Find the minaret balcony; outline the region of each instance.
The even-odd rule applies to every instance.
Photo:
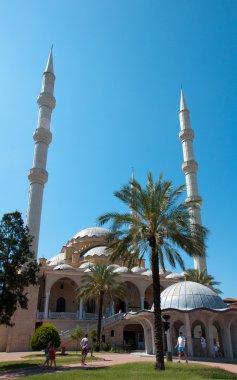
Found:
[[[56,101],[53,95],[44,92],[40,94],[37,100],[39,107],[44,106],[49,107],[52,111],[55,107],[56,103]]]
[[[48,145],[51,143],[52,139],[52,133],[48,130],[44,128],[40,127],[35,130],[33,136],[35,142],[42,142]]]
[[[202,203],[202,198],[198,195],[194,195],[196,196],[190,196],[185,199],[185,202],[188,207],[200,207]]]
[[[39,168],[31,168],[29,171],[28,178],[31,184],[32,183],[38,183],[42,185],[44,185],[48,180],[48,174],[46,170]]]
[[[187,140],[193,141],[194,137],[194,133],[193,129],[189,128],[185,129],[183,129],[179,134],[179,138],[182,143]]]
[[[184,173],[186,175],[190,173],[196,173],[198,169],[198,165],[196,161],[194,160],[189,160],[191,161],[187,161],[183,162],[182,166],[182,170]]]

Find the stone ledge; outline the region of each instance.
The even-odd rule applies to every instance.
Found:
[[[52,133],[48,130],[44,128],[40,127],[35,130],[33,135],[34,141],[38,142],[42,142],[48,145],[51,143],[52,139]]]
[[[46,106],[50,108],[51,108],[52,111],[55,107],[56,101],[53,95],[48,94],[44,92],[40,94],[37,100],[37,102],[40,107],[42,106]]]
[[[182,170],[184,173],[186,175],[190,173],[196,173],[198,169],[198,165],[196,161],[194,160],[189,160],[191,161],[187,161],[183,162],[182,166]]]
[[[44,185],[48,180],[48,174],[46,170],[38,168],[33,168],[29,170],[28,178],[31,184],[35,182]]]
[[[187,140],[189,140],[193,141],[194,137],[194,131],[190,128],[189,128],[182,130],[179,134],[179,138],[182,143]]]

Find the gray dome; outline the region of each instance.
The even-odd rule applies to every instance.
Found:
[[[142,273],[146,271],[147,270],[143,267],[137,266],[134,267],[130,270],[134,273]]]
[[[55,270],[71,270],[75,269],[70,265],[66,264],[61,264],[56,266],[52,269]]]
[[[111,252],[107,250],[107,247],[103,246],[98,246],[100,247],[95,247],[90,249],[84,256],[84,258],[91,256],[89,257],[98,256],[110,256],[111,254]]]
[[[130,272],[129,268],[125,266],[120,266],[120,267],[115,269],[114,272],[117,273],[126,273]]]
[[[79,268],[84,269],[90,268],[90,267],[94,266],[94,264],[89,262],[83,262],[79,267]]]
[[[207,287],[201,284],[193,282],[187,281],[179,282],[170,286],[164,290],[161,294],[161,309],[166,309],[170,308],[183,310],[187,310],[203,308],[208,309],[226,309],[227,307],[223,301],[214,291]]]
[[[84,229],[80,231],[72,237],[74,238],[74,239],[86,237],[94,237],[92,236],[99,237],[104,236],[108,234],[109,234],[109,230],[105,229],[106,228],[96,227],[90,227],[85,229]]]
[[[180,273],[173,272],[169,274],[165,277],[168,279],[179,279],[184,277],[184,272]]]
[[[150,270],[146,270],[146,271],[141,274],[147,276],[152,276],[152,270],[148,269]]]

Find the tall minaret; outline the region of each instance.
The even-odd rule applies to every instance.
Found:
[[[46,170],[46,166],[48,147],[52,140],[52,135],[50,131],[51,113],[55,106],[55,99],[53,95],[55,77],[53,67],[52,47],[51,49],[45,71],[43,74],[42,87],[41,92],[37,100],[39,108],[38,121],[38,125],[33,135],[35,143],[33,165],[32,169],[30,169],[28,177],[30,182],[29,197],[27,215],[27,224],[31,234],[34,238],[32,245],[32,250],[34,251],[35,257],[37,260],[40,225],[43,195],[44,186],[48,179],[48,174]]]
[[[181,89],[180,110],[179,114],[180,124],[181,130],[179,134],[179,138],[182,144],[184,161],[182,165],[182,169],[185,175],[186,182],[187,192],[186,204],[188,205],[190,213],[190,219],[194,222],[192,223],[202,225],[201,216],[201,210],[202,198],[198,194],[197,176],[196,175],[198,169],[198,165],[194,158],[193,142],[194,136],[194,132],[190,125],[190,118],[189,111],[186,104],[182,88]],[[194,260],[194,268],[200,270],[206,269],[206,261],[205,257],[195,257]]]

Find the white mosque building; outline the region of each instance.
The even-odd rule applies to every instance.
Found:
[[[41,265],[38,286],[28,288],[29,305],[28,310],[18,309],[13,318],[14,327],[0,326],[0,351],[24,351],[30,349],[31,338],[36,328],[44,323],[53,323],[61,333],[63,344],[68,350],[74,344],[69,338],[70,333],[78,326],[88,331],[96,326],[98,315],[98,306],[94,298],[85,303],[82,299],[77,301],[75,296],[76,290],[81,284],[82,276],[96,263],[106,263],[111,266],[109,259],[110,253],[106,248],[106,237],[108,230],[98,227],[90,227],[76,233],[56,255],[47,260],[43,258],[38,259]],[[222,356],[226,358],[237,358],[237,308],[228,306],[215,292],[200,284],[184,281],[184,274],[160,271],[161,291],[161,303],[163,319],[170,322],[170,328],[164,335],[164,348],[176,355],[175,345],[180,330],[186,335],[188,344],[188,356],[198,357],[203,355],[200,339],[203,335],[207,342],[207,356],[213,357],[213,342],[218,342]],[[120,347],[129,344],[136,350],[143,350],[150,355],[155,353],[154,335],[152,273],[145,266],[145,260],[140,265],[129,269],[120,262],[113,264],[114,271],[119,274],[119,280],[125,284],[127,289],[126,298],[112,301],[106,305],[102,327],[102,341],[111,345]],[[27,216],[27,224],[34,239],[33,245],[36,260],[38,256],[38,245],[44,185],[49,177],[46,168],[48,146],[53,138],[50,130],[51,114],[55,106],[54,85],[55,80],[52,51],[51,50],[43,77],[42,89],[38,99],[39,111],[38,124],[33,136],[35,144],[33,167],[29,172],[30,189]],[[190,218],[201,225],[201,198],[198,193],[197,176],[198,165],[194,158],[193,143],[194,133],[191,128],[189,112],[182,89],[179,116],[181,129],[179,136],[183,150],[184,161],[182,167],[186,179],[187,193],[186,201],[190,209]],[[197,270],[206,268],[206,258],[196,258],[193,265]]]

